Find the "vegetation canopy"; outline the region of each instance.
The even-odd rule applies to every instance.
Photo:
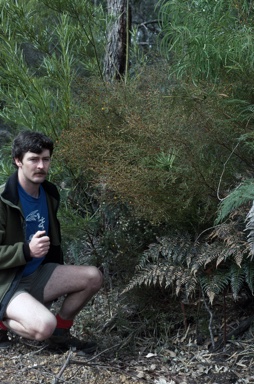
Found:
[[[109,28],[118,17],[108,15],[105,3],[61,0],[51,1],[22,0],[13,2],[0,1],[0,101],[0,115],[4,140],[0,138],[1,184],[12,171],[9,158],[11,138],[24,127],[45,132],[55,140],[56,146],[50,179],[58,185],[62,198],[61,221],[63,225],[67,256],[76,262],[99,264],[104,271],[107,289],[116,284],[127,286],[125,292],[134,290],[138,298],[137,287],[159,289],[160,295],[167,297],[172,295],[189,300],[199,297],[209,298],[211,305],[221,295],[230,292],[236,301],[243,288],[253,294],[253,209],[250,210],[253,197],[253,115],[254,108],[253,5],[251,1],[224,0],[160,1],[150,14],[145,14],[148,20],[140,19],[142,2],[133,1],[132,29],[125,38],[126,44],[122,45],[126,60],[125,75],[104,79],[105,46],[108,54],[117,51],[117,43],[110,52],[115,36]]]

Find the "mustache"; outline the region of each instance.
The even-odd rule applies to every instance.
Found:
[[[42,171],[38,172],[36,172],[35,175],[46,175],[46,172]]]

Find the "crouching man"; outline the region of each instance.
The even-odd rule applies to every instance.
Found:
[[[70,330],[76,316],[93,296],[102,286],[102,274],[96,267],[86,266],[64,265],[61,247],[61,235],[57,212],[59,204],[59,194],[55,185],[46,180],[50,165],[53,148],[53,141],[43,134],[31,131],[23,131],[14,140],[12,150],[12,158],[17,171],[10,176],[1,191],[0,200],[0,347],[6,347],[8,343],[7,331],[10,330],[24,338],[41,341],[46,340],[61,347],[74,348],[89,354],[95,350],[95,343],[79,340],[71,335]],[[59,312],[56,316],[49,309],[52,302],[61,296],[65,296]]]

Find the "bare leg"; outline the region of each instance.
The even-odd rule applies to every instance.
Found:
[[[51,336],[56,326],[56,320],[54,315],[42,304],[34,298],[28,293],[22,292],[12,300],[8,306],[7,305],[6,316],[4,322],[9,329],[21,336],[25,338],[41,341],[46,339]]]
[[[67,295],[58,314],[64,319],[73,320],[80,311],[92,297],[101,287],[103,280],[101,272],[96,267],[90,266],[60,265],[56,267],[44,289],[44,302],[47,303],[63,295]]]
[[[94,267],[76,266],[64,266],[60,265],[56,267],[44,289],[44,302],[48,303],[61,296],[66,295],[59,314],[62,319],[73,320],[74,318],[91,298],[101,287],[103,279],[102,275],[98,269]],[[7,307],[4,322],[7,327],[19,335],[25,338],[41,341],[49,338],[55,330],[56,324],[56,318],[47,308],[27,292],[22,292],[11,301]]]

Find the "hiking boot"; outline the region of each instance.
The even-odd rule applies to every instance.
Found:
[[[71,330],[67,329],[56,328],[54,332],[51,337],[47,340],[49,344],[49,347],[56,349],[66,350],[70,349],[76,351],[80,351],[84,353],[85,354],[91,354],[96,351],[97,346],[96,342],[92,341],[83,341],[71,335],[70,331]]]
[[[8,337],[7,330],[4,330],[0,329],[0,349],[4,349],[10,347],[11,343],[11,342]]]

